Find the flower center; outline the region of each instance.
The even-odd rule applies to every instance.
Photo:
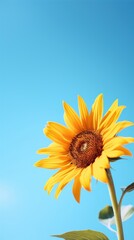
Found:
[[[103,144],[101,135],[96,132],[91,130],[86,130],[88,131],[84,131],[78,134],[73,138],[69,148],[69,150],[72,162],[73,163],[78,167],[83,168],[85,168],[95,161],[96,157],[100,156],[102,152]]]

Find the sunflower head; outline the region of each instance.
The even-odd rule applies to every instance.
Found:
[[[35,163],[35,166],[50,169],[59,169],[57,173],[52,176],[47,182],[44,188],[46,190],[50,193],[55,184],[59,184],[56,190],[55,196],[58,197],[63,188],[71,181],[74,180],[72,191],[75,198],[79,203],[80,199],[80,192],[82,187],[89,191],[91,190],[91,185],[90,187],[92,177],[102,182],[106,183],[108,182],[106,170],[110,168],[110,161],[116,160],[124,155],[132,156],[130,151],[123,146],[129,143],[134,142],[134,138],[118,136],[118,133],[123,129],[134,124],[128,121],[121,121],[117,122],[121,113],[125,106],[118,106],[118,100],[115,100],[104,116],[103,113],[103,96],[101,93],[95,100],[90,111],[89,111],[83,98],[79,96],[78,99],[79,116],[71,106],[64,102],[63,104],[64,112],[64,119],[66,126],[60,124],[55,122],[48,122],[46,127],[44,128],[44,132],[47,137],[53,141],[48,147],[38,150],[38,154],[48,154],[47,158],[42,159]]]

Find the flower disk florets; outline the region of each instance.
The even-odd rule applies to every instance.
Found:
[[[83,131],[78,134],[73,138],[69,148],[70,156],[71,154],[72,163],[74,163],[77,167],[81,168],[85,168],[95,161],[96,157],[98,157],[101,155],[103,146],[102,138],[100,134],[94,131],[88,130],[87,131]]]

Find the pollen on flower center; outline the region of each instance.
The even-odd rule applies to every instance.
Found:
[[[80,147],[80,151],[82,152],[86,151],[88,147],[88,143],[87,142],[83,142]]]
[[[71,143],[69,149],[70,154],[72,163],[74,163],[77,167],[82,168],[84,168],[88,166],[95,161],[96,157],[100,156],[102,152],[103,144],[101,135],[96,132],[91,130],[89,130],[81,132],[78,134],[73,138]]]

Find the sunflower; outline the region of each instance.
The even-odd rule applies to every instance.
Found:
[[[110,162],[116,160],[124,155],[132,156],[131,152],[122,145],[134,142],[134,138],[118,136],[117,134],[124,128],[134,125],[131,121],[123,121],[117,122],[118,119],[125,106],[118,106],[118,99],[113,102],[113,103],[104,116],[103,115],[103,96],[101,93],[95,100],[93,104],[90,112],[89,112],[85,102],[82,97],[78,96],[78,103],[79,115],[75,112],[73,108],[65,102],[63,102],[65,126],[55,122],[48,122],[46,127],[44,129],[44,134],[53,141],[48,147],[38,150],[38,154],[48,154],[47,158],[42,159],[35,163],[35,166],[50,169],[59,169],[47,182],[44,188],[49,194],[56,183],[58,186],[55,195],[56,199],[63,189],[70,181],[74,180],[72,191],[76,201],[80,202],[80,192],[82,187],[91,192],[91,181],[92,177],[104,183],[108,183],[108,180],[106,170],[110,168]]]

